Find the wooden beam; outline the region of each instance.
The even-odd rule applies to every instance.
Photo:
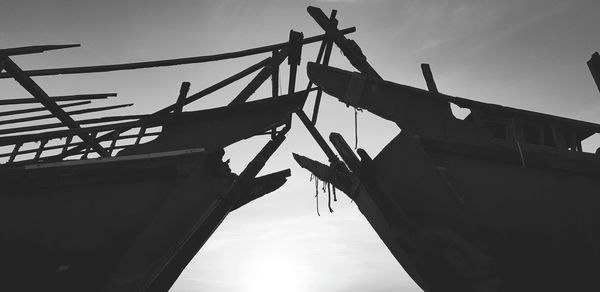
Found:
[[[30,113],[42,111],[46,111],[47,109],[43,107],[38,107],[40,108],[31,108],[27,109],[15,110],[0,112],[0,116],[6,116]],[[72,107],[89,104],[92,102],[90,101],[80,101],[82,102],[78,102],[72,103],[59,105],[60,107],[64,109],[65,108]]]
[[[115,129],[132,128],[142,124],[137,121],[114,125],[108,125],[84,128],[68,129],[57,131],[64,135],[71,135],[69,134],[78,135],[90,134],[98,131],[110,131]],[[0,135],[6,135],[26,132],[37,131],[66,127],[63,123],[50,123],[52,124],[47,124],[27,126],[5,129],[0,129]],[[123,116],[113,116],[80,120],[77,122],[81,125],[115,122],[127,120],[135,120],[148,117],[151,115],[127,115]],[[27,135],[29,140],[29,135],[41,135],[41,137],[48,133],[40,133],[38,134],[31,134]],[[10,138],[8,137],[0,137],[0,141],[4,138]],[[25,137],[25,135],[21,135],[18,137]],[[4,145],[2,142],[0,142],[0,145]]]
[[[352,65],[362,73],[367,75],[371,78],[377,80],[383,80],[377,72],[370,66],[360,48],[354,41],[347,39],[341,31],[336,28],[333,22],[331,22],[321,9],[310,6],[306,9],[313,18],[326,33],[328,37],[332,38],[337,45],[348,59]]]
[[[121,105],[117,105],[101,107],[93,108],[83,109],[67,112],[67,114],[71,116],[73,115],[77,115],[96,112],[104,111],[132,106],[134,104],[123,104]],[[3,125],[17,123],[27,122],[44,119],[55,118],[55,114],[47,114],[45,115],[19,118],[6,120],[1,120],[0,125]]]
[[[29,54],[41,53],[45,51],[63,49],[67,48],[80,47],[80,44],[67,44],[63,45],[44,45],[30,46],[11,48],[4,49],[0,49],[0,54],[8,56],[20,55]]]
[[[80,128],[80,126],[67,114],[28,76],[7,56],[3,55],[0,55],[0,59],[4,59],[5,70],[13,76],[16,81],[34,97],[37,99],[66,126],[72,129]],[[93,149],[101,156],[108,156],[108,154],[104,148],[99,144],[91,139],[87,134],[80,134],[80,138],[85,141],[90,143]]]
[[[422,72],[426,82],[428,89],[430,92],[439,93],[432,74],[429,64],[423,63],[421,66]]]
[[[69,101],[88,100],[105,99],[109,97],[113,97],[118,95],[115,93],[101,93],[97,94],[89,94],[67,95],[55,96],[49,97],[52,101],[56,102]],[[11,105],[22,104],[39,103],[39,100],[35,98],[19,98],[15,99],[0,99],[0,105]]]
[[[248,56],[258,54],[271,52],[275,50],[280,50],[288,46],[287,42],[239,51],[207,56],[201,56],[181,58],[153,61],[118,64],[59,68],[32,70],[25,71],[24,74],[31,76],[41,76],[69,74],[94,73],[147,68],[171,66],[187,64],[210,62]],[[326,36],[323,34],[304,39],[302,43],[307,44],[322,41]],[[357,30],[353,27],[339,31],[343,34],[353,33]],[[11,76],[5,73],[0,73],[0,78],[10,78]]]
[[[595,52],[587,63],[589,69],[598,88],[600,91],[600,56],[598,52]]]
[[[270,64],[264,67],[246,87],[227,105],[232,105],[244,103],[272,74],[274,67],[278,67],[288,56],[289,48],[285,47],[276,54],[270,58]]]

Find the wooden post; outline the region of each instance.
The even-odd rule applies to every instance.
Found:
[[[272,84],[272,97],[276,97],[279,96],[279,66],[277,66],[273,68],[271,78]],[[273,51],[272,54],[272,58],[274,58],[277,53],[277,51]]]
[[[176,106],[174,110],[174,113],[180,113],[183,111],[184,103],[190,88],[191,83],[189,82],[183,82],[180,88],[180,92],[176,102]]]
[[[423,63],[421,66],[422,72],[426,82],[429,91],[431,92],[438,93],[438,90],[433,77],[429,64]]]
[[[322,65],[328,65],[333,46],[333,41],[329,38],[328,38],[322,42],[325,44],[325,48],[323,60]],[[312,123],[316,125],[320,104],[322,96],[322,91],[320,88],[317,92],[314,105],[312,117]],[[336,18],[337,10],[332,10],[329,18],[331,23],[337,28],[338,22]]]
[[[600,91],[600,56],[598,52],[595,52],[587,63],[589,69],[598,88]]]
[[[19,142],[17,143],[16,143],[11,154],[9,158],[8,163],[13,163],[19,151],[20,147],[22,147],[23,143],[24,142]]]

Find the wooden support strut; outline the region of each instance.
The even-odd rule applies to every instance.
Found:
[[[370,65],[361,51],[358,45],[353,41],[347,39],[341,31],[337,29],[331,21],[326,16],[321,9],[310,6],[307,9],[308,12],[319,25],[326,32],[327,36],[331,38],[342,51],[354,67],[364,74],[375,80],[383,80],[380,76]]]
[[[30,70],[23,72],[29,76],[42,76],[66,74],[73,74],[92,73],[139,69],[146,68],[161,67],[188,64],[209,62],[237,58],[253,55],[271,52],[275,50],[280,50],[288,46],[288,42],[271,45],[238,51],[207,56],[201,56],[181,58],[153,61],[139,62],[119,64],[88,66]],[[308,44],[321,41],[327,37],[323,34],[303,39],[302,44]],[[351,27],[339,31],[343,34],[354,33],[357,28]],[[5,78],[11,78],[10,74],[0,73],[0,79]]]
[[[269,57],[219,82],[197,93],[187,97],[182,103],[182,105],[187,105],[232,83],[254,72],[263,67],[270,62],[271,58]],[[160,110],[143,118],[155,118],[161,115],[167,114],[175,109],[178,105],[175,103]],[[59,160],[63,158],[74,154],[82,150],[82,146],[78,146],[53,158],[55,160]],[[112,138],[112,135],[117,131],[123,131],[123,129],[108,129],[112,131],[99,137],[97,140],[102,141]],[[131,128],[139,124],[135,122],[131,124]]]
[[[277,67],[288,57],[289,47],[287,47],[282,49],[270,59],[270,64],[264,67],[246,87],[227,105],[232,105],[244,103],[272,74],[274,67]]]
[[[180,92],[176,102],[177,105],[173,111],[175,113],[180,113],[183,111],[184,103],[190,88],[191,83],[189,82],[183,82],[180,88]]]
[[[79,124],[74,120],[52,100],[51,100],[49,96],[6,55],[0,55],[0,59],[4,61],[5,70],[12,75],[14,79],[34,97],[41,103],[66,126],[72,129],[80,128]],[[92,140],[91,137],[86,134],[81,134],[80,137],[83,140],[92,144],[92,148],[101,156],[108,156],[108,152],[98,143]]]
[[[338,163],[339,159],[315,127],[308,118],[304,112],[300,109],[300,110],[296,111],[296,114],[312,136],[327,156],[330,163]]]
[[[322,64],[328,66],[333,46],[333,41],[330,39],[325,39],[322,44],[322,48],[324,48],[324,54]],[[323,91],[319,89],[316,94],[312,117],[312,123],[316,125],[319,109]],[[338,22],[336,18],[337,10],[332,10],[329,18],[332,24],[337,27]],[[317,58],[317,63],[321,62],[320,55]],[[309,88],[312,83],[313,82],[309,82]]]
[[[439,93],[432,74],[429,64],[423,63],[421,66],[422,72],[426,82],[429,91],[435,93]]]

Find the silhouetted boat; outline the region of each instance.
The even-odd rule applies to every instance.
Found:
[[[594,291],[600,289],[597,277],[600,273],[600,155],[583,152],[581,142],[592,135],[600,132],[600,125],[535,112],[488,104],[438,93],[427,65],[423,66],[429,91],[385,81],[370,67],[360,52],[347,47],[349,41],[336,42],[362,74],[312,63],[308,64],[308,78],[328,94],[353,107],[367,110],[398,125],[402,131],[372,160],[364,150],[358,149],[359,159],[339,134],[331,134],[330,139],[346,164],[340,162],[330,155],[331,166],[294,154],[297,162],[321,179],[330,183],[350,196],[395,257],[419,286],[426,291]],[[453,115],[451,104],[471,110],[467,118],[459,119]]]
[[[230,211],[279,188],[290,174],[289,169],[255,178],[258,173],[283,141],[290,128],[291,114],[302,107],[311,88],[296,92],[293,85],[302,45],[325,40],[325,35],[303,39],[302,34],[291,31],[289,42],[218,55],[122,64],[23,71],[9,57],[77,46],[71,45],[25,47],[0,50],[0,74],[0,78],[14,78],[33,98],[1,99],[0,164],[0,286],[3,291],[167,291],[189,262]],[[117,94],[86,94],[50,97],[30,76],[102,72],[215,61],[268,52],[269,57],[197,93],[188,96],[189,83],[184,82],[176,102],[152,114],[107,117],[75,120],[72,116],[124,107],[130,104],[82,109],[66,112],[66,108],[89,104],[92,100],[113,96]],[[267,135],[270,139],[239,175],[232,173],[227,162],[222,162],[225,146],[257,135]],[[253,80],[225,107],[183,113],[184,106],[259,70]],[[290,82],[287,95],[278,96],[278,65],[290,57]],[[273,98],[246,102],[261,84],[272,76]],[[40,123],[36,121],[50,118],[58,119],[59,123]],[[43,105],[37,109],[25,106],[32,103]],[[41,115],[30,115],[38,112],[46,112]]]

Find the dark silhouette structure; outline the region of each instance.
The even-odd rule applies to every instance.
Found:
[[[439,93],[428,65],[422,67],[429,91],[383,80],[368,63],[355,43],[338,33],[335,42],[360,74],[309,62],[307,70],[310,80],[327,93],[349,106],[367,110],[398,125],[402,131],[373,159],[362,149],[357,150],[358,157],[339,134],[332,133],[329,138],[346,164],[340,162],[327,145],[323,143],[330,161],[329,166],[296,154],[296,161],[322,180],[330,183],[350,196],[399,262],[418,285],[426,291],[566,291],[599,289],[596,277],[600,272],[600,159],[596,154],[583,152],[581,142],[595,133],[600,133],[600,125],[534,112],[483,103]],[[309,7],[309,12],[329,34],[336,34],[334,24],[327,21],[319,9]],[[451,104],[471,110],[464,120],[453,116]],[[588,64],[597,81],[597,53]]]
[[[289,169],[259,177],[255,176],[285,139],[291,125],[291,114],[301,110],[309,92],[315,90],[311,85],[299,92],[294,87],[303,45],[322,42],[317,60],[330,57],[331,42],[326,35],[304,38],[302,33],[291,31],[288,42],[217,55],[132,63],[24,71],[12,61],[11,56],[68,48],[79,45],[35,46],[0,50],[0,78],[14,78],[33,98],[1,99],[0,125],[8,125],[0,131],[0,221],[0,260],[0,278],[3,290],[48,291],[167,291],[188,263],[229,213],[247,203],[279,188],[290,174]],[[74,116],[125,107],[131,104],[66,111],[70,108],[89,104],[96,99],[115,97],[114,93],[49,96],[30,76],[38,76],[116,71],[216,61],[266,53],[271,56],[199,92],[189,95],[189,82],[183,82],[177,100],[171,105],[151,114],[75,119]],[[231,172],[227,162],[222,161],[224,147],[252,136],[265,134],[272,137],[239,175]],[[183,111],[185,106],[255,72],[255,77],[224,107],[188,112]],[[289,67],[288,95],[278,96],[279,72],[282,62],[287,59]],[[248,102],[248,100],[269,77],[272,81],[272,97]],[[38,123],[49,118],[57,118],[59,123]],[[354,32],[353,27],[341,32]]]

